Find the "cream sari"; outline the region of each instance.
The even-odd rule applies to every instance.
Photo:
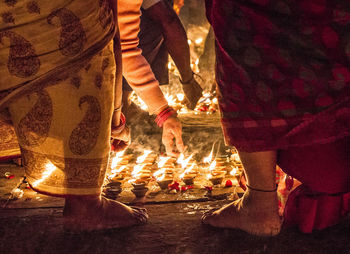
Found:
[[[86,0],[37,1],[19,0],[1,3],[1,10],[7,13],[7,19],[0,23],[0,109],[8,109],[19,142],[27,178],[32,187],[38,191],[52,195],[80,195],[99,194],[104,179],[109,156],[111,116],[114,108],[115,78],[116,73],[112,39],[114,34],[113,14],[106,1]]]

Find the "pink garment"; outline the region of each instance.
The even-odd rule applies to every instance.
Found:
[[[227,145],[233,145],[242,151],[251,152],[280,149],[332,142],[350,135],[350,42],[349,38],[350,12],[350,1],[326,0],[322,1],[306,0],[281,1],[275,0],[234,0],[206,0],[207,16],[215,32],[217,58],[216,71],[220,109],[222,113],[222,125]]]
[[[278,156],[278,164],[287,174],[299,180],[302,184],[295,189],[289,194],[284,213],[284,222],[285,226],[298,226],[301,231],[305,233],[310,233],[314,230],[320,230],[339,223],[344,217],[350,213],[350,136],[334,143],[310,146],[301,148],[293,148],[279,151]]]
[[[350,194],[350,48],[349,30],[350,22],[350,2],[338,0],[292,0],[288,1],[270,0],[206,0],[206,10],[208,19],[214,30],[216,42],[216,80],[218,85],[219,103],[222,116],[222,125],[226,143],[234,146],[240,151],[251,152],[277,150],[279,154],[278,165],[289,175],[303,183],[290,194],[284,216],[286,225],[298,225],[303,232],[310,232],[314,229],[321,229],[333,225],[350,212],[349,202]]]

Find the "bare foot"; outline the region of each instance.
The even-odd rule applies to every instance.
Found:
[[[66,198],[66,201],[63,213],[65,230],[74,232],[87,231],[102,230],[106,229],[128,227],[145,223],[147,222],[148,216],[145,208],[131,207],[127,206],[119,202],[102,197],[96,196],[90,196],[84,197],[76,197]]]
[[[193,77],[190,83],[183,84],[182,86],[186,99],[186,104],[189,109],[194,109],[199,99],[201,98],[203,89],[201,87]]]
[[[235,228],[240,229],[250,234],[260,236],[273,236],[279,234],[281,227],[281,220],[278,214],[278,209],[277,196],[275,192],[272,193],[252,191],[248,190],[242,198],[227,205],[215,211],[210,211],[204,214],[202,218],[202,222],[215,227],[226,228]]]

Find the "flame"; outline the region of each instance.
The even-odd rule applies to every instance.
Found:
[[[161,181],[164,180],[165,176],[165,174],[161,175],[163,176],[157,177],[156,178],[157,181]]]
[[[203,38],[201,37],[200,37],[196,39],[195,42],[197,44],[201,44],[203,42]]]
[[[122,166],[118,169],[114,169],[110,172],[114,174],[113,177],[117,174],[121,172],[125,169],[126,169],[126,168],[125,164],[124,166]]]
[[[234,161],[239,162],[241,161],[238,153],[234,153],[236,154],[232,154],[231,157]]]
[[[230,171],[230,175],[235,176],[237,174],[238,170],[238,169],[239,168],[235,167]]]
[[[183,179],[183,177],[187,174],[191,172],[196,164],[194,163],[180,175],[180,178]],[[190,158],[192,156],[191,154]]]
[[[209,170],[210,172],[214,170],[216,166],[216,161],[214,160],[210,165]]]
[[[204,163],[211,163],[213,156],[213,148],[212,150],[208,157],[205,157],[203,160]]]
[[[159,175],[164,174],[165,174],[165,168],[158,170],[155,172],[154,172],[153,176],[157,178]]]
[[[168,69],[171,70],[172,68],[172,64],[170,60],[168,63]]]
[[[150,150],[144,150],[144,154],[138,157],[136,161],[137,164],[143,163],[149,154],[153,152]]]
[[[162,168],[169,159],[171,159],[171,157],[159,157],[159,161],[157,165],[158,165],[158,168]]]
[[[184,99],[184,94],[180,93],[177,94],[177,98],[181,103]]]
[[[32,187],[36,187],[39,184],[41,183],[46,179],[57,169],[55,165],[53,163],[49,162],[45,164],[45,170],[43,171],[41,179],[40,179],[36,181],[32,184],[34,186]]]
[[[193,155],[192,153],[187,159],[183,159],[185,158],[183,154],[181,153],[177,161],[178,165],[179,163],[183,169],[185,169],[188,163],[191,159]]]
[[[174,106],[176,103],[176,101],[173,95],[169,95],[169,93],[165,93],[164,96],[167,101],[169,105],[170,106]]]
[[[140,176],[140,172],[141,172],[145,165],[135,165],[133,168],[133,170],[131,174],[134,178],[138,178],[136,177]]]
[[[175,12],[179,15],[179,13],[181,9],[184,4],[184,0],[175,0],[174,3],[173,10],[174,8]]]
[[[112,169],[116,168],[116,167],[118,164],[119,163],[122,161],[122,156],[124,155],[125,149],[124,151],[118,152],[117,152],[115,156],[112,160],[111,167]]]

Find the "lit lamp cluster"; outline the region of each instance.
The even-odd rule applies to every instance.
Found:
[[[205,112],[208,114],[215,113],[218,109],[218,100],[216,96],[213,93],[207,92],[203,94],[203,95],[199,100],[194,110],[197,112]]]
[[[153,175],[155,178],[157,183],[162,190],[166,190],[171,183],[173,182],[174,176],[174,171],[175,167],[174,162],[175,164],[176,159],[171,157],[159,157],[159,160],[157,164],[158,168],[158,169]]]
[[[209,164],[208,170],[207,179],[210,180],[213,185],[217,185],[221,184],[224,178],[229,174],[229,176],[234,176],[233,180],[236,180],[238,185],[241,175],[242,177],[243,171],[243,167],[237,152],[236,152],[229,157],[218,157],[214,159],[213,158],[213,150],[208,157],[204,158],[203,162],[206,164]]]
[[[234,151],[233,149],[232,154],[230,157],[230,162],[232,165],[232,170],[230,171],[230,175],[234,176],[238,182],[239,182],[241,178],[244,174],[244,170],[243,165],[240,159],[239,155],[235,149]]]
[[[124,155],[124,151],[120,152],[115,154],[117,155],[112,159],[111,168],[111,174],[109,175],[107,179],[108,179],[109,183],[105,185],[103,192],[105,193],[107,197],[115,199],[116,198],[117,198],[122,191],[122,181],[127,177],[130,175],[130,171],[128,167],[129,162],[132,157],[132,155]]]
[[[145,196],[148,190],[146,186],[151,179],[151,168],[155,161],[157,157],[157,155],[153,153],[149,150],[145,150],[143,154],[137,158],[136,163],[131,173],[132,178],[130,181],[133,187],[132,191],[135,195],[135,196],[139,198]]]
[[[184,172],[180,175],[180,179],[187,185],[193,185],[195,177],[197,176],[199,172],[198,170],[198,166],[194,159],[193,160],[193,155],[191,155],[187,158],[185,160],[185,156],[182,154],[178,157],[177,163],[182,166],[181,167],[183,171]]]

